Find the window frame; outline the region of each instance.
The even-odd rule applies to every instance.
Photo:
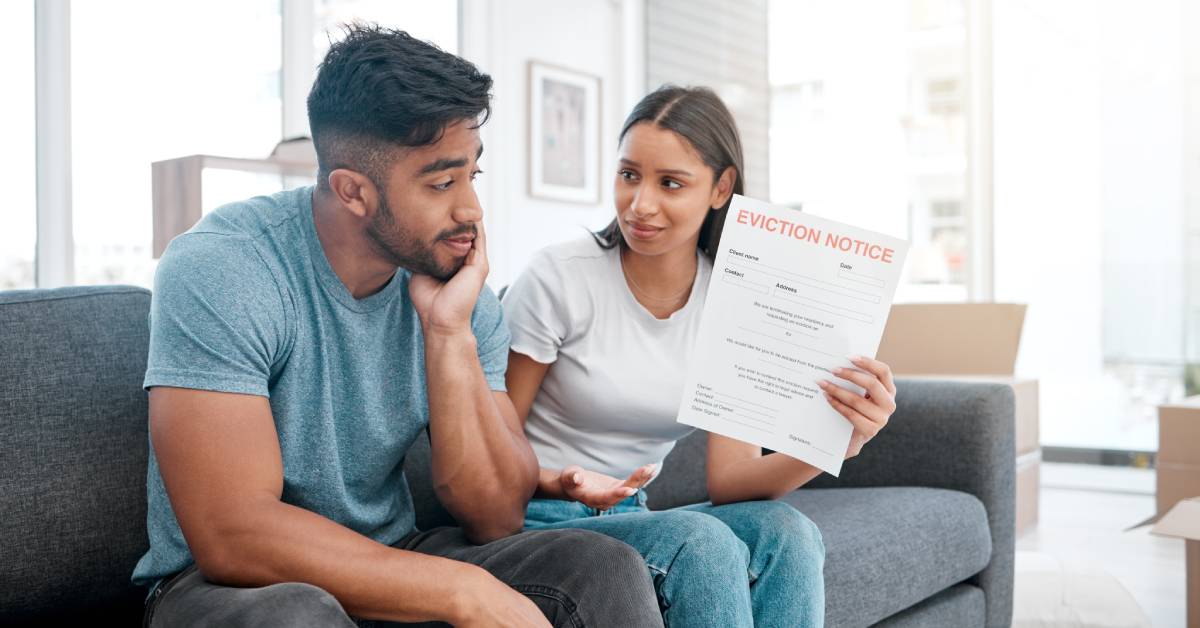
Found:
[[[72,187],[71,78],[71,0],[26,0],[34,3],[35,29],[36,206],[35,288],[51,288],[75,285],[75,253]],[[315,77],[316,69],[312,63],[316,0],[279,0],[281,16],[282,65],[280,86],[281,114],[280,139],[308,135],[306,96]],[[458,4],[460,49],[462,40],[462,0]]]

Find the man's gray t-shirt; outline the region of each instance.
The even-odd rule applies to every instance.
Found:
[[[268,396],[278,434],[283,464],[283,501],[321,515],[384,544],[393,544],[414,529],[413,501],[402,473],[403,457],[429,420],[422,331],[408,292],[409,273],[400,269],[383,289],[363,299],[355,299],[333,271],[317,238],[312,213],[312,186],[220,207],[172,242],[158,264],[150,317],[151,335],[145,387],[163,386]],[[152,447],[147,477],[149,550],[136,565],[132,580],[145,586],[188,567],[193,560],[170,505]],[[489,387],[502,392],[510,337],[496,296],[485,286],[471,315],[479,356]]]

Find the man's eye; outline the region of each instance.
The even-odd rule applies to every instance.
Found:
[[[444,183],[434,184],[431,186],[435,189],[439,191],[447,191],[452,185],[455,181],[452,179]]]
[[[479,175],[483,174],[485,172],[481,170],[477,170],[473,172],[472,172],[470,177],[471,181],[475,181]]]

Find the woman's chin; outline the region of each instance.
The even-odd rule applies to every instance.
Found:
[[[653,256],[659,253],[658,247],[650,245],[644,242],[637,241],[626,237],[625,240],[625,244],[629,251],[638,255],[645,256]]]
[[[625,245],[632,252],[642,256],[654,257],[669,253],[685,246],[694,247],[695,245],[688,240],[680,241],[673,241],[667,238],[656,238],[649,241],[631,238],[627,234],[625,237]]]

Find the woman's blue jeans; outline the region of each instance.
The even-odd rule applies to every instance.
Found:
[[[622,541],[639,551],[647,562],[660,602],[666,627],[822,627],[824,616],[824,547],[819,529],[806,517],[787,503],[772,501],[754,501],[715,506],[708,502],[665,511],[649,511],[645,505],[645,493],[641,491],[603,513],[577,502],[552,499],[533,499],[528,506],[525,525],[529,529],[577,528],[598,532]]]

